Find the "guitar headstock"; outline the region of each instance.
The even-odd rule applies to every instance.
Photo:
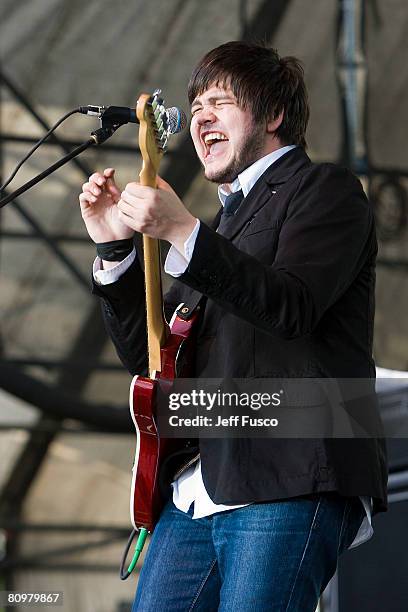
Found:
[[[161,90],[156,90],[153,95],[143,94],[138,98],[136,109],[136,114],[140,123],[139,132],[139,145],[143,160],[143,166],[140,176],[142,184],[156,187],[156,177],[161,159],[166,148],[168,139],[168,131],[166,110],[163,104],[163,100],[160,96]]]

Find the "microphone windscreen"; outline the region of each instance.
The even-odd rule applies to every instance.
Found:
[[[168,124],[168,132],[172,134],[178,133],[182,131],[186,127],[187,123],[187,119],[186,115],[183,110],[176,107],[171,107],[167,109],[166,108],[166,112]]]

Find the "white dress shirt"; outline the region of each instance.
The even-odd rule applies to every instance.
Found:
[[[250,504],[233,505],[215,504],[208,495],[204,485],[201,469],[201,460],[197,458],[197,462],[180,475],[172,484],[173,490],[173,501],[177,508],[184,512],[188,511],[192,503],[194,503],[193,519],[209,516],[215,513],[245,506]],[[279,159],[283,155],[295,147],[295,145],[290,145],[281,148],[256,161],[242,172],[238,176],[230,186],[222,185],[218,186],[218,195],[222,206],[228,194],[241,190],[245,198],[253,186],[267,168]],[[168,253],[164,266],[165,272],[177,278],[184,273],[192,257],[201,221],[197,220],[195,228],[184,244],[184,254],[181,253],[172,245]],[[113,283],[130,267],[136,256],[135,249],[126,258],[111,269],[103,270],[100,259],[96,258],[93,268],[94,280],[101,285]],[[372,499],[365,496],[360,498],[365,509],[366,515],[350,548],[357,546],[370,538],[373,533],[371,522],[372,508]]]

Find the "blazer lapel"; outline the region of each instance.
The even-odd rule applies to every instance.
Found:
[[[210,224],[210,228],[214,230],[216,230],[218,227],[222,213],[222,208],[221,206],[216,215]]]
[[[311,163],[310,159],[302,148],[297,147],[284,155],[271,165],[257,181],[239,207],[237,211],[228,221],[223,230],[223,236],[232,240],[269,200],[275,191],[275,185],[278,191],[280,186],[286,182],[300,170]],[[219,217],[213,220],[219,222]]]

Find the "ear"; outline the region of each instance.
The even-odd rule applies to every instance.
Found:
[[[275,118],[267,122],[267,133],[273,133],[278,129],[281,124],[283,120],[284,114],[284,110],[283,108],[279,115]]]

